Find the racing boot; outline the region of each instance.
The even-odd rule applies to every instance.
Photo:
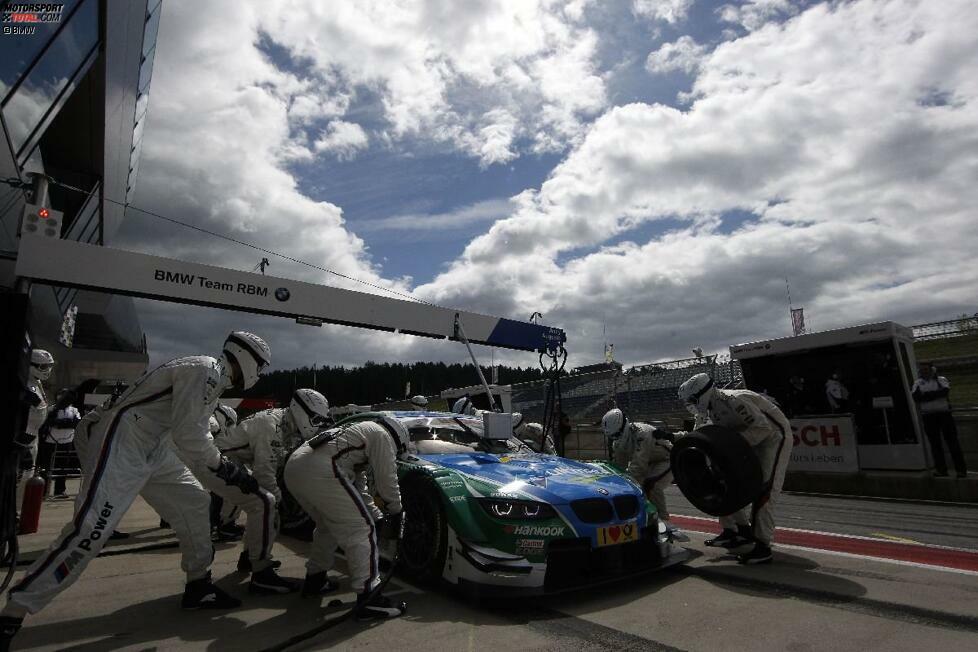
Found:
[[[406,610],[406,602],[401,602],[394,604],[388,597],[378,594],[368,601],[369,593],[360,593],[357,597],[357,601],[354,611],[356,620],[361,622],[365,621],[396,618],[404,614]]]
[[[739,555],[737,559],[738,563],[745,565],[750,565],[771,563],[773,559],[773,554],[770,546],[762,542],[758,541],[750,552]]]
[[[723,547],[727,548],[734,547],[741,544],[734,543],[739,540],[738,532],[736,531],[725,527],[720,534],[713,538],[705,540],[704,544],[709,547]]]
[[[207,609],[228,609],[240,607],[241,601],[231,596],[212,583],[210,571],[206,576],[200,579],[191,581],[186,584],[185,591],[181,603],[181,607],[186,610]]]
[[[327,594],[334,591],[338,588],[338,584],[331,580],[328,576],[326,571],[315,573],[307,573],[302,588],[301,593],[301,597],[319,596]]]
[[[236,567],[238,572],[248,573],[252,573],[252,566],[249,555],[246,549],[240,553]],[[281,565],[281,560],[274,560],[271,565],[271,568],[278,569]]]
[[[23,619],[3,615],[0,619],[0,652],[8,652],[12,640],[21,627]]]
[[[299,589],[298,583],[294,580],[281,577],[277,574],[274,563],[260,571],[252,573],[249,588],[249,593],[266,594],[284,594],[293,592]]]
[[[224,542],[231,542],[239,540],[242,538],[244,530],[243,528],[233,523],[226,523],[212,529],[212,533],[211,537],[213,542],[217,543]]]

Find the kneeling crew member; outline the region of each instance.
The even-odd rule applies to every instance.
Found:
[[[696,417],[697,425],[707,422],[739,432],[752,447],[759,460],[765,483],[765,490],[748,511],[746,507],[733,514],[721,517],[720,522],[723,529],[720,535],[707,541],[707,545],[735,548],[755,540],[755,549],[738,557],[738,561],[743,564],[769,563],[773,559],[771,548],[775,527],[775,509],[783,484],[793,444],[790,423],[779,408],[759,394],[749,390],[722,390],[715,388],[712,380],[705,372],[689,378],[679,389],[679,398]]]
[[[544,429],[541,424],[534,422],[527,422],[522,414],[515,411],[512,415],[514,435],[519,439],[531,447],[534,451],[551,455],[556,455],[556,450],[552,438],[548,435],[544,438]]]
[[[379,422],[362,421],[326,430],[302,445],[292,454],[286,465],[285,481],[295,498],[316,523],[302,595],[321,595],[337,589],[337,585],[328,578],[327,571],[333,568],[337,545],[342,546],[347,558],[352,586],[357,593],[356,617],[359,621],[401,616],[403,609],[379,594],[368,600],[370,594],[380,582],[377,524],[373,515],[378,511],[366,489],[366,468],[372,471],[374,489],[383,501],[394,531],[401,518],[401,499],[397,478],[396,457],[407,452],[410,441],[405,427],[392,419]]]

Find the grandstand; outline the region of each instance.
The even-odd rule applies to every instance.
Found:
[[[679,385],[693,375],[703,372],[710,374],[721,387],[737,386],[743,380],[737,362],[712,355],[657,363],[624,369],[618,365],[608,364],[603,371],[590,371],[599,365],[588,366],[589,373],[568,375],[561,379],[562,409],[574,424],[597,424],[608,409],[617,405],[631,418],[637,420],[658,420],[678,426],[690,416],[676,398]],[[512,407],[532,420],[542,420],[542,412],[546,397],[547,384],[544,380],[512,385]]]

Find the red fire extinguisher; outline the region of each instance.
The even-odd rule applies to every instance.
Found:
[[[19,534],[31,534],[36,532],[38,528],[41,508],[46,484],[43,478],[35,475],[26,481],[21,510],[19,529]]]

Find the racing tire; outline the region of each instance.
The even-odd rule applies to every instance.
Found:
[[[675,482],[683,494],[697,509],[714,516],[723,516],[731,514],[751,503],[763,493],[763,475],[758,458],[744,438],[734,430],[708,424],[679,439],[674,445],[671,454],[671,464]]]
[[[448,524],[445,508],[435,483],[427,477],[414,477],[403,482],[401,487],[402,503],[405,516],[404,534],[399,546],[399,568],[409,577],[419,582],[434,583],[441,580],[447,555],[447,536]]]

